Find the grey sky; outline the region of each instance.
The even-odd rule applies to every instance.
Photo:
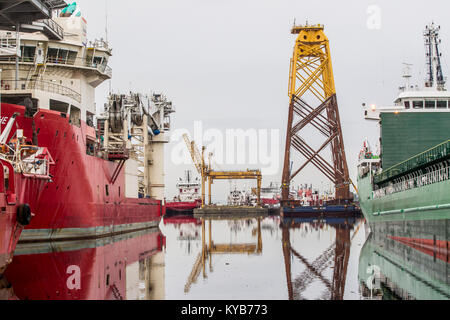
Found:
[[[290,32],[293,21],[325,24],[326,33],[330,41],[334,72],[347,157],[352,179],[356,174],[356,158],[363,141],[367,136],[374,147],[378,134],[377,125],[364,121],[361,103],[391,104],[402,84],[402,62],[413,63],[413,76],[422,84],[425,63],[422,32],[426,24],[434,21],[441,26],[442,50],[444,58],[444,73],[448,74],[450,27],[448,16],[450,4],[445,0],[413,1],[372,1],[358,0],[338,1],[326,0],[319,2],[308,1],[260,0],[155,0],[149,1],[81,0],[79,4],[88,23],[88,35],[89,39],[105,37],[105,10],[107,1],[108,13],[108,38],[114,50],[111,65],[113,69],[112,90],[124,92],[130,89],[145,92],[162,91],[174,102],[177,112],[173,117],[173,127],[192,130],[194,121],[201,120],[205,128],[216,128],[220,130],[256,128],[280,129],[280,168],[278,176],[265,176],[264,184],[280,180],[288,102],[287,90],[289,63],[295,38]],[[174,196],[176,179],[187,169],[195,170],[193,166],[173,166],[170,161],[170,147],[168,145],[166,161],[167,198]],[[367,29],[368,8],[371,4],[381,8],[381,30]],[[311,183],[318,187],[329,182],[312,168],[299,177],[298,182]],[[224,200],[230,186],[225,181],[215,185],[215,200]],[[108,84],[103,84],[97,92],[97,104],[103,104],[108,90]]]

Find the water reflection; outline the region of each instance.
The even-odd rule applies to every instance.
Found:
[[[282,231],[282,243],[289,300],[296,300],[305,299],[304,293],[313,282],[317,279],[324,285],[326,289],[322,291],[320,299],[342,300],[344,295],[350,252],[351,239],[350,234],[355,222],[355,218],[339,218],[314,220],[310,218],[283,218],[281,225]],[[302,248],[296,249],[291,242],[291,230],[311,227],[316,230],[321,229],[326,225],[335,229],[335,239],[332,244],[323,250],[319,251],[320,254],[313,260],[309,260],[300,253]],[[299,260],[306,268],[302,273],[297,276],[292,277],[291,265],[293,256]],[[331,278],[325,277],[325,271],[330,268],[334,269]],[[360,223],[352,238],[356,235],[359,229],[362,224]]]
[[[360,251],[366,238],[362,220],[354,218],[328,219],[271,216],[249,218],[239,217],[223,219],[197,219],[192,216],[166,217],[160,225],[161,231],[144,231],[115,237],[96,240],[39,244],[23,244],[18,247],[13,261],[6,273],[7,283],[0,280],[1,298],[34,299],[178,299],[219,299],[243,300],[252,299],[280,300],[295,299],[360,299],[358,275],[358,264]]]
[[[213,241],[212,228],[213,219],[208,219],[208,244],[206,241],[206,233],[205,229],[206,223],[206,219],[201,219],[202,235],[202,251],[198,254],[192,270],[184,287],[184,292],[188,293],[192,284],[196,282],[201,270],[203,274],[203,278],[207,278],[206,266],[209,265],[209,272],[213,272],[213,255],[222,254],[260,255],[262,251],[261,224],[261,218],[257,218],[257,227],[252,232],[252,236],[256,235],[257,239],[256,243],[216,243]],[[244,220],[236,219],[234,220],[228,220],[230,226],[230,230],[236,232],[242,230],[241,224],[238,222],[249,222],[252,220]]]
[[[358,231],[364,222],[353,217],[340,219],[292,218],[270,217],[219,219],[198,219],[197,223],[189,222],[192,228],[195,224],[197,239],[190,238],[192,251],[186,251],[186,241],[179,236],[184,230],[183,224],[175,224],[171,217],[170,223],[164,223],[164,232],[168,240],[166,259],[166,284],[167,290],[166,299],[327,299],[359,299],[357,272],[357,261],[360,249],[365,238],[364,229],[358,237]],[[182,221],[183,217],[175,217],[175,220]]]
[[[22,244],[17,247],[13,262],[5,272],[3,298],[26,300],[112,300],[135,299],[164,299],[164,255],[162,251],[165,244],[165,238],[159,230],[147,230],[119,236],[93,240],[32,244]]]
[[[362,249],[359,264],[359,276],[363,297],[369,299],[410,299],[433,300],[450,300],[450,281],[449,277],[450,273],[448,239],[445,246],[441,247],[413,241],[407,241],[402,238],[392,236],[392,233],[375,231],[370,234]],[[433,233],[432,229],[428,228],[426,232]],[[448,225],[448,220],[443,223]]]

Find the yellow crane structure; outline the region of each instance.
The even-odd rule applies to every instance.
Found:
[[[206,183],[208,183],[208,204],[212,205],[212,196],[211,187],[215,180],[240,180],[245,179],[257,181],[256,193],[258,206],[261,206],[261,193],[262,175],[261,170],[251,170],[247,169],[246,171],[214,171],[211,164],[212,152],[208,156],[209,160],[207,165],[205,161],[205,155],[206,147],[203,146],[201,154],[194,141],[190,140],[187,134],[184,134],[183,137],[190,154],[195,167],[201,176],[202,186],[202,207],[206,206]]]

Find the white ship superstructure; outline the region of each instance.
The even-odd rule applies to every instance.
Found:
[[[88,41],[87,34],[87,21],[73,4],[69,6],[63,1],[46,1],[55,3],[54,10],[49,12],[48,18],[31,23],[23,23],[12,28],[2,27],[0,31],[1,102],[26,106],[27,116],[31,117],[38,109],[58,112],[68,118],[71,125],[81,128],[82,121],[87,125],[85,142],[87,154],[120,163],[120,171],[124,164],[126,175],[126,186],[124,194],[129,198],[148,197],[160,200],[164,200],[164,144],[168,143],[168,137],[164,134],[170,130],[170,115],[174,110],[171,102],[161,94],[144,95],[135,93],[123,94],[111,94],[104,110],[95,105],[95,91],[98,86],[112,77],[112,70],[108,65],[113,52],[108,42],[103,39]],[[2,116],[1,124],[5,125],[9,119]],[[33,1],[22,1],[30,4],[30,8],[35,5]],[[114,175],[111,180],[116,181]]]
[[[185,173],[185,178],[183,179],[180,178],[176,186],[179,191],[179,195],[175,199],[180,202],[192,202],[201,199],[200,191],[201,189],[201,183],[198,177],[194,179],[192,175],[192,171],[188,170]]]

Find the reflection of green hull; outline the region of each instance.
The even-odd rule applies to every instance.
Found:
[[[367,176],[358,180],[358,185],[360,200],[360,205],[364,215],[371,226],[381,222],[408,221],[420,221],[425,220],[429,221],[450,219],[450,180],[443,181],[420,187],[388,195],[382,197],[374,200],[372,194],[373,189],[370,177]]]
[[[413,298],[427,300],[446,300],[450,299],[450,285],[448,277],[449,268],[449,264],[441,260],[434,261],[433,257],[395,241],[387,238],[385,234],[375,234],[371,233],[362,249],[359,261],[359,279],[361,283],[366,283],[371,275],[371,269],[379,268],[381,278],[380,285],[387,287],[401,297],[412,296]],[[374,289],[378,289],[375,285]]]

